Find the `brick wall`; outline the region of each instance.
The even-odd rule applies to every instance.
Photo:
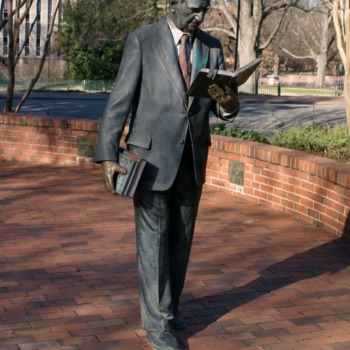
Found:
[[[216,188],[297,216],[309,223],[317,224],[326,231],[338,235],[350,235],[350,165],[311,155],[306,153],[263,144],[219,136],[212,136],[212,143],[207,166],[207,184]],[[78,120],[9,114],[0,114],[0,160],[33,162],[38,163],[53,163],[69,165],[86,164],[93,164],[92,158],[97,141],[99,121]]]
[[[238,194],[249,200],[298,216],[304,221],[318,225],[326,231],[339,235],[350,235],[350,164],[342,164],[332,160],[297,151],[264,144],[219,136],[212,136],[213,145],[208,159],[207,170],[207,184],[214,186],[229,193]]]
[[[88,163],[92,164],[92,158],[96,144],[99,127],[99,121],[83,120],[77,120],[36,116],[27,116],[15,114],[0,114],[0,159],[31,162],[50,163],[56,163],[68,165],[80,164]]]

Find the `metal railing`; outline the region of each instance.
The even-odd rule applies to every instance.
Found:
[[[288,86],[280,84],[275,85],[258,85],[258,94],[262,95],[283,96],[327,96],[331,97],[336,96],[342,96],[344,87],[340,84],[333,87],[319,88],[308,86],[300,86],[296,85],[292,86]]]
[[[66,80],[60,79],[40,78],[34,87],[34,91],[57,91],[55,92],[63,91],[104,92],[110,92],[113,88],[115,81],[111,80],[106,81],[100,80]],[[279,84],[273,85],[259,84],[257,90],[259,95],[286,96],[343,96],[343,84],[338,84],[333,87],[321,88],[316,88],[309,86],[300,86],[296,85],[290,86]],[[30,84],[32,78],[17,77],[15,81],[15,91],[26,91]],[[6,90],[7,84],[7,77],[0,77],[0,90]]]
[[[114,80],[102,81],[104,80],[64,80],[56,79],[40,78],[34,87],[34,91],[73,91],[96,92],[110,92],[114,85]],[[15,81],[15,91],[26,91],[31,83],[32,78],[28,78],[18,77]],[[2,90],[6,89],[7,85],[7,77],[0,77],[0,89]]]

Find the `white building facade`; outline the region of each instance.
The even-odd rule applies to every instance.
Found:
[[[17,52],[24,46],[17,68],[20,75],[30,76],[37,65],[43,53],[47,34],[50,29],[56,7],[60,4],[56,17],[54,18],[55,24],[54,32],[50,40],[50,48],[48,62],[45,63],[48,75],[56,70],[59,71],[58,75],[62,76],[65,64],[65,62],[60,59],[59,54],[55,48],[56,33],[62,17],[62,5],[69,0],[33,0],[30,6],[31,0],[27,0],[26,4],[21,7],[20,14],[21,16],[30,5],[29,11],[22,23],[19,29],[19,33],[16,44]],[[6,64],[6,60],[8,53],[9,38],[8,37],[8,29],[6,25],[0,33],[0,55],[3,64]],[[3,19],[8,17],[9,0],[2,0],[4,6]],[[19,1],[12,0],[14,9]],[[59,68],[55,65],[59,62]]]

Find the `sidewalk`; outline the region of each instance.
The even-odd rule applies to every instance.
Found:
[[[269,103],[292,104],[327,104],[332,105],[336,104],[345,105],[344,97],[314,96],[283,96],[261,95],[248,95],[240,94],[239,97],[240,101],[247,103]],[[109,97],[110,93],[99,93],[73,92],[32,92],[29,97],[29,99],[65,100],[85,100],[106,101]],[[15,93],[14,96],[16,100],[22,97],[23,93]],[[0,93],[0,99],[6,99],[6,93]]]
[[[109,195],[103,188],[100,170],[80,167],[61,167],[0,162],[0,350],[7,350],[116,350],[150,350],[140,326],[132,200]],[[186,349],[195,350],[331,350],[350,349],[350,244],[341,239],[324,233],[318,228],[299,221],[295,218],[206,187],[202,198],[188,273],[181,308],[188,325],[187,329],[176,333]]]
[[[345,102],[343,97],[281,97],[261,95],[255,96],[240,95],[241,108],[235,122],[242,130],[251,129],[267,134],[272,135],[275,131],[280,129],[284,130],[299,125],[305,125],[314,122],[330,125],[346,125],[346,121]],[[20,112],[27,115],[57,117],[67,119],[78,119],[101,120],[103,116],[104,111],[109,94],[105,93],[76,93],[62,92],[60,93],[32,93]],[[210,121],[212,124],[223,123],[211,114]],[[0,103],[4,108],[5,100],[5,96],[0,94]],[[20,95],[16,94],[17,102]]]

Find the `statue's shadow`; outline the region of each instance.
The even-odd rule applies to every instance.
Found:
[[[221,332],[215,325],[216,323],[220,329],[220,319],[233,310],[241,306],[267,295],[267,294],[303,280],[311,279],[326,274],[334,274],[350,266],[350,242],[342,238],[338,238],[329,242],[300,253],[294,255],[284,260],[272,264],[258,271],[259,276],[248,283],[220,293],[205,296],[197,299],[184,301],[182,305],[188,325],[187,329],[183,331],[177,331],[176,335],[181,342],[189,349],[188,344],[188,339],[197,333],[209,327],[215,329],[215,335]],[[330,291],[310,290],[297,291],[294,293],[300,293],[297,297],[304,298],[320,298],[333,295],[339,296],[343,294],[348,295],[350,289],[340,286],[338,289]],[[349,229],[350,219],[350,214],[349,214],[345,231]],[[194,316],[186,317],[186,309],[188,314],[194,314]],[[272,309],[277,305],[271,305]],[[231,279],[235,277],[227,276]],[[233,322],[231,319],[227,322]]]

